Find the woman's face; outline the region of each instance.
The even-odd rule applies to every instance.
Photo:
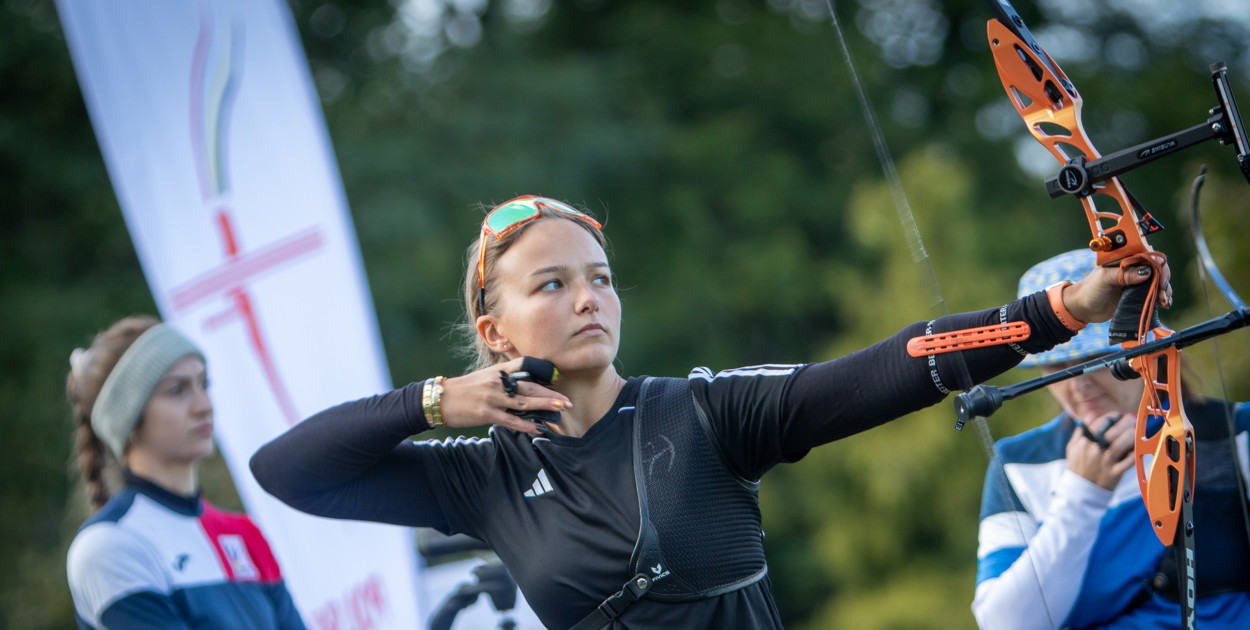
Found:
[[[1067,413],[1078,420],[1088,423],[1112,413],[1137,413],[1144,386],[1141,379],[1122,381],[1115,378],[1108,369],[1096,370],[1047,386],[1052,395],[1056,398]],[[1050,374],[1078,364],[1083,361],[1072,361],[1043,367],[1043,374]]]
[[[494,284],[499,295],[496,313],[478,318],[478,331],[492,348],[511,357],[532,356],[552,361],[564,374],[610,366],[619,348],[620,302],[614,288],[605,252],[587,230],[573,221],[546,218],[535,221],[496,262]]]
[[[173,463],[192,463],[213,454],[213,406],[207,392],[207,376],[204,361],[197,357],[187,357],[175,364],[159,382],[148,401],[131,447],[132,456],[138,448],[143,450],[145,456]]]

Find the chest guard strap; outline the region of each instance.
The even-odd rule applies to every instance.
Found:
[[[634,436],[634,470],[642,527],[629,565],[634,577],[571,630],[587,630],[606,627],[636,601],[643,598],[668,602],[686,602],[709,598],[746,587],[767,576],[758,498],[758,484],[734,474],[702,409],[695,402],[688,379],[648,377],[641,386],[635,413]]]
[[[695,402],[688,378],[647,378],[640,389],[635,420],[634,467],[641,517],[641,533],[631,558],[630,573],[647,575],[651,583],[646,596],[657,601],[681,602],[709,598],[742,588],[762,579],[767,573],[758,500],[758,483],[743,479],[733,472],[702,409]]]

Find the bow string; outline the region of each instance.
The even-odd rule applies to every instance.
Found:
[[[838,38],[842,55],[856,93],[866,125],[872,137],[874,149],[891,193],[896,212],[914,263],[921,267],[932,289],[930,308],[939,315],[950,315],[939,283],[896,167],[866,91],[861,82],[842,28],[831,0],[826,0],[832,27]],[[999,475],[1004,483],[999,486],[1004,494],[1003,499],[1009,504],[1013,501],[1009,489],[1011,485],[996,448],[994,438],[984,414],[969,418],[979,442],[991,464],[991,473]],[[908,344],[912,354],[922,350],[930,357],[930,368],[937,384],[936,367],[932,360],[934,344],[943,345],[943,353],[964,347],[970,336],[960,335],[952,342],[941,335],[927,335]],[[1027,337],[1027,325],[1024,325],[1025,337],[1016,336],[1014,330],[987,340],[986,337],[994,333],[990,329],[971,333],[978,343],[1003,343]],[[955,353],[954,358],[956,376],[966,388],[973,384],[969,369],[961,354]],[[1039,594],[1045,601],[1045,591],[1039,569],[1029,556],[1029,565]],[[1014,519],[1021,540],[1027,540],[1023,523]],[[1051,617],[1049,604],[1042,607],[1052,627],[1057,626]],[[950,394],[942,385],[937,386],[945,393]],[[957,426],[962,427],[965,420],[961,419]]]

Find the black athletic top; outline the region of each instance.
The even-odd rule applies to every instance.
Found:
[[[262,448],[250,462],[260,486],[295,508],[317,515],[433,528],[447,534],[462,533],[483,540],[500,556],[540,620],[551,629],[567,628],[581,619],[630,579],[629,562],[641,526],[632,454],[634,409],[641,377],[630,378],[610,410],[579,439],[547,432],[539,437],[492,425],[488,437],[415,442],[408,437],[429,430],[422,408],[422,383],[334,407],[311,417]],[[756,480],[777,463],[798,461],[813,447],[860,432],[938,402],[948,390],[964,389],[1015,366],[1023,355],[1006,344],[933,359],[911,357],[904,351],[907,340],[917,335],[1024,320],[1033,328],[1032,337],[1016,346],[1025,352],[1042,352],[1073,336],[1054,316],[1044,293],[1037,293],[1003,307],[912,324],[886,340],[836,360],[816,364],[754,366],[715,373],[700,367],[689,374],[695,398],[706,414],[731,467],[743,478]],[[616,621],[613,628],[781,628],[767,578],[734,592],[690,603],[666,603],[642,599]]]

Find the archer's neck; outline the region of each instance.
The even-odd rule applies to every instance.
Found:
[[[185,462],[164,460],[141,452],[133,452],[128,455],[127,464],[133,473],[148,480],[169,491],[182,496],[190,496],[194,494],[198,487],[197,467],[195,462]]]
[[[560,425],[547,425],[554,433],[574,437],[581,437],[611,409],[626,381],[617,374],[614,367],[610,365],[603,370],[586,373],[582,372],[567,374],[562,371],[554,389],[567,396],[573,404],[572,408],[562,412]]]

